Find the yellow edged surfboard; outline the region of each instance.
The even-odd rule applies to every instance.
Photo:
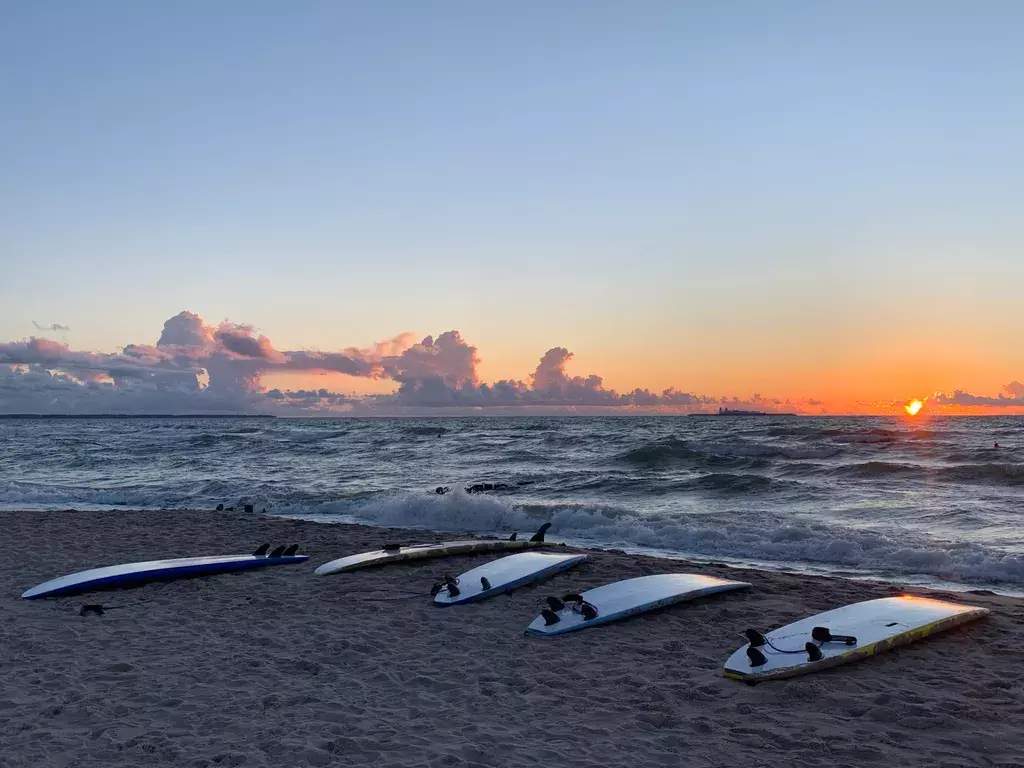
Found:
[[[914,642],[923,638],[980,618],[989,613],[988,609],[909,595],[859,602],[809,617],[762,635],[755,630],[747,630],[748,643],[731,655],[724,665],[724,676],[748,682],[757,682],[798,676],[844,664]]]
[[[544,536],[551,523],[545,523],[530,539],[520,539],[514,534],[509,540],[489,539],[455,541],[432,544],[386,547],[380,550],[352,555],[336,559],[319,566],[314,573],[318,575],[329,575],[363,568],[379,566],[407,561],[475,553],[524,550],[547,546]]]

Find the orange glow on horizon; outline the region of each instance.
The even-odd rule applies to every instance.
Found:
[[[911,401],[911,402],[904,406],[906,413],[911,416],[915,416],[919,413],[923,406],[923,402],[916,399]]]

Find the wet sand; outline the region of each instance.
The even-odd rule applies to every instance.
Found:
[[[343,765],[434,766],[916,766],[1007,766],[1024,764],[1024,600],[990,595],[945,593],[874,583],[745,570],[595,551],[591,561],[548,582],[468,606],[436,608],[424,593],[444,572],[459,573],[500,555],[470,555],[317,578],[312,569],[331,558],[379,547],[383,542],[425,542],[453,536],[287,520],[234,513],[118,512],[0,512],[6,550],[0,561],[0,766],[310,766]],[[838,605],[907,591],[987,607],[990,617],[904,648],[810,676],[752,686],[724,678],[720,669],[748,626],[766,630]],[[632,576],[674,571],[703,573],[748,581],[754,588],[676,606],[627,621],[548,640],[523,635],[544,596],[582,590]],[[58,575],[101,565],[166,557],[250,552],[263,542],[300,545],[308,563],[38,601],[21,600],[22,591]],[[78,616],[84,602],[112,608],[103,616]]]

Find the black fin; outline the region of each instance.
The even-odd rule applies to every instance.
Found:
[[[299,544],[293,544],[286,549],[283,554],[286,556],[293,556],[297,554],[299,548]]]
[[[551,610],[556,611],[562,611],[565,607],[564,602],[553,596],[546,597],[546,601]]]
[[[570,593],[562,596],[562,600],[565,602],[575,602],[580,601],[583,599],[581,595],[576,593]]]
[[[545,626],[550,626],[559,622],[560,618],[555,612],[547,609],[543,609],[541,613],[545,621]]]
[[[583,602],[581,607],[580,612],[585,620],[592,620],[598,616],[598,611],[594,606],[587,602]]]
[[[266,555],[270,547],[269,543],[264,543],[255,551],[253,553],[254,556],[262,556]]]
[[[805,650],[807,651],[810,663],[811,662],[819,661],[824,657],[819,647],[812,642],[807,642],[805,645]]]
[[[481,577],[480,582],[481,580],[482,589],[486,591],[491,589],[491,585],[486,577]]]
[[[458,579],[453,577],[449,574],[445,574],[442,580],[438,583],[434,584],[430,592],[431,596],[435,596],[443,590],[447,591],[450,597],[454,597],[459,595],[461,591],[458,587]]]
[[[551,527],[551,523],[549,522],[542,525],[535,534],[531,537],[530,542],[544,542],[545,538],[545,534],[547,530]]]
[[[747,629],[744,633],[752,647],[760,647],[765,645],[767,641],[763,635],[754,629]]]
[[[759,650],[755,647],[752,646],[747,648],[746,653],[752,667],[755,667],[763,665],[767,662],[766,656]]]
[[[513,532],[510,537],[508,541],[516,541],[518,536],[517,532]]]
[[[279,546],[269,553],[268,557],[275,557],[273,558],[279,557],[283,554],[285,549],[284,545]]]
[[[381,548],[386,552],[392,552],[400,550],[402,545],[400,544],[386,544]]]
[[[811,635],[814,640],[821,643],[826,642],[841,642],[847,645],[856,645],[857,641],[856,637],[843,635],[833,635],[827,627],[813,627]]]

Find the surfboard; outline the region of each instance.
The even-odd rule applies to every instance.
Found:
[[[520,539],[514,534],[509,540],[490,539],[453,541],[440,543],[389,547],[374,551],[347,556],[330,561],[318,567],[314,572],[318,575],[326,575],[413,560],[442,557],[472,553],[478,553],[536,548],[545,546],[544,536],[551,523],[545,523],[531,539]]]
[[[447,580],[437,585],[434,600],[440,606],[459,605],[483,599],[507,592],[518,587],[547,579],[586,560],[587,555],[553,554],[534,552],[524,552],[503,557],[470,570],[453,580]]]
[[[860,602],[821,613],[779,628],[762,637],[756,630],[747,630],[747,636],[752,641],[732,654],[724,665],[724,676],[750,682],[785,678],[814,672],[844,664],[919,640],[925,637],[982,617],[988,613],[988,609],[909,595]]]
[[[527,627],[525,634],[535,636],[553,636],[609,623],[677,603],[721,592],[747,588],[751,584],[695,574],[659,574],[634,578],[608,584],[578,595],[566,595],[563,599],[548,598],[548,607]]]
[[[36,599],[62,595],[67,595],[104,588],[134,585],[156,581],[214,574],[305,562],[309,556],[294,554],[295,547],[285,550],[284,546],[267,555],[265,545],[251,555],[211,556],[169,559],[131,563],[95,568],[55,578],[40,584],[24,592],[22,597],[26,599]]]

